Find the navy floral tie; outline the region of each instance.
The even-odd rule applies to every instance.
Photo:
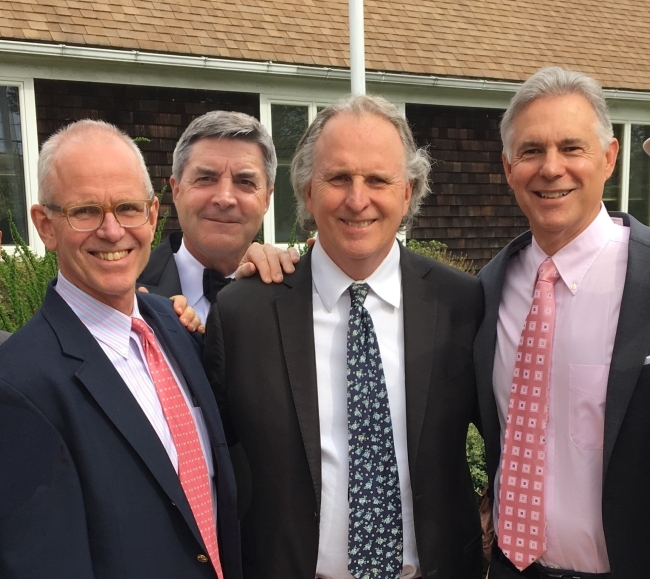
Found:
[[[348,569],[354,579],[397,579],[401,573],[403,557],[402,515],[399,482],[388,396],[378,342],[371,317],[363,304],[370,288],[367,284],[354,283],[349,288],[351,300],[347,340],[347,397],[348,419],[349,471],[348,493],[349,501]]]

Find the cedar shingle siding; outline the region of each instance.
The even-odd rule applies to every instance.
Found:
[[[185,129],[193,119],[211,110],[228,110],[244,112],[259,119],[259,95],[246,93],[94,83],[44,80],[35,79],[35,89],[39,144],[44,142],[55,131],[73,121],[86,118],[104,120],[114,124],[132,137],[146,137],[151,141],[138,144],[144,155],[155,190],[159,192],[166,183],[167,192],[163,200],[163,210],[172,209],[165,229],[172,230],[177,229],[178,225],[167,180],[171,174],[172,154],[177,141]]]
[[[419,146],[427,146],[432,159],[431,185],[432,193],[425,201],[421,214],[412,227],[410,237],[417,239],[435,239],[446,244],[453,253],[468,255],[479,269],[513,238],[528,228],[528,221],[518,208],[504,176],[501,158],[501,142],[499,134],[499,122],[503,111],[490,109],[420,105],[406,105],[406,114]]]

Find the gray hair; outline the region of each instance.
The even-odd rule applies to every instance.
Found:
[[[296,210],[298,219],[302,228],[308,231],[317,230],[315,220],[306,207],[306,190],[312,178],[316,144],[327,122],[335,116],[345,114],[359,117],[365,114],[376,115],[391,123],[397,130],[404,149],[406,170],[406,180],[413,183],[411,200],[408,211],[402,221],[401,227],[408,225],[418,213],[423,199],[430,191],[428,179],[430,168],[430,160],[427,150],[416,146],[412,133],[407,122],[396,107],[381,96],[371,95],[350,95],[327,107],[320,112],[300,140],[291,163],[291,181],[297,205]]]
[[[613,129],[606,102],[601,86],[596,80],[585,74],[557,67],[549,67],[540,70],[529,78],[516,92],[503,116],[500,127],[503,146],[503,153],[509,162],[511,159],[515,117],[529,104],[538,99],[548,97],[556,97],[574,94],[582,95],[591,105],[596,115],[596,124],[595,128],[604,151],[608,148],[613,138]]]
[[[244,113],[228,111],[211,111],[193,120],[181,136],[174,150],[172,172],[176,179],[180,180],[190,157],[192,147],[195,142],[205,138],[228,139],[236,139],[257,144],[260,148],[262,153],[267,183],[267,189],[273,186],[277,169],[277,159],[274,145],[271,137],[267,130],[257,119]]]
[[[38,200],[40,204],[49,203],[55,194],[51,181],[51,174],[59,149],[66,142],[72,139],[82,143],[91,134],[101,133],[116,137],[123,142],[134,152],[141,170],[144,187],[149,197],[153,198],[154,192],[150,177],[141,150],[130,137],[112,124],[99,120],[84,119],[72,123],[60,129],[46,140],[41,149],[38,160],[37,174],[38,178]]]

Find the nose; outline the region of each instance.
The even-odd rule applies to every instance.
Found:
[[[222,176],[215,185],[214,188],[211,202],[222,209],[226,209],[236,204],[236,198],[234,192],[234,184],[231,178],[224,176]]]
[[[111,212],[105,212],[102,225],[95,232],[97,236],[108,241],[113,242],[119,241],[125,233],[125,229],[118,223],[113,213]]]
[[[566,169],[564,158],[556,148],[549,148],[545,153],[540,170],[540,175],[549,180],[557,179],[563,175]]]
[[[367,193],[366,185],[362,176],[355,176],[351,182],[346,200],[346,205],[353,211],[360,214],[370,203],[369,197]]]

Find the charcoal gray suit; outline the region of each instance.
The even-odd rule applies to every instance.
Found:
[[[627,271],[607,386],[603,458],[603,490],[602,517],[612,579],[648,576],[647,548],[650,507],[645,495],[650,475],[650,364],[645,363],[650,353],[650,229],[627,214],[612,213],[630,227]],[[529,231],[512,241],[479,274],[484,288],[486,313],[475,343],[475,365],[489,480],[493,481],[500,459],[500,428],[492,385],[499,304],[509,261],[512,256],[531,243],[532,235]]]

